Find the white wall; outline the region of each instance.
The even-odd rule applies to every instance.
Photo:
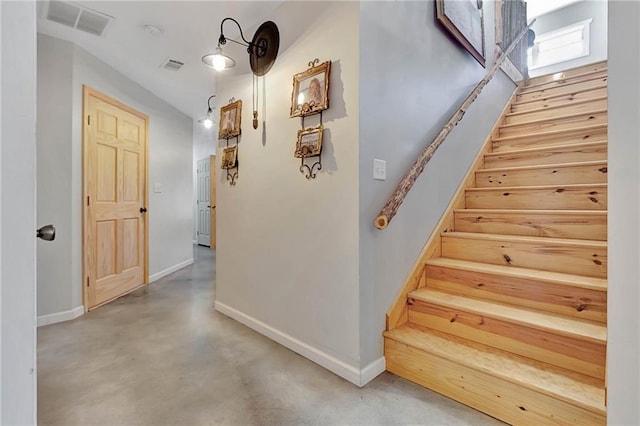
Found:
[[[613,1],[609,3],[609,59],[608,63],[609,141],[608,150],[609,166],[609,212],[608,231],[609,235],[608,300],[608,350],[607,355],[608,389],[608,423],[612,425],[640,425],[640,313],[640,193],[638,184],[640,179],[640,31],[637,24],[640,20],[640,6],[639,2]]]
[[[151,280],[192,261],[192,144],[193,140],[191,119],[77,46],[70,50],[67,42],[40,34],[38,53],[42,63],[38,72],[42,74],[52,73],[45,78],[41,74],[39,94],[65,92],[62,105],[59,99],[45,96],[38,99],[39,110],[43,115],[60,108],[65,110],[56,114],[66,115],[68,109],[70,122],[53,123],[49,118],[38,124],[38,148],[60,150],[62,156],[59,160],[66,168],[50,163],[42,154],[38,180],[48,187],[56,187],[68,202],[57,205],[41,205],[38,212],[39,218],[46,221],[51,217],[61,220],[59,250],[46,253],[37,262],[48,273],[39,280],[39,287],[47,294],[64,295],[50,299],[39,298],[38,315],[48,315],[71,310],[82,305],[82,109],[82,86],[87,85],[148,115],[149,121],[149,271]],[[71,87],[69,83],[68,67],[57,64],[54,69],[46,65],[58,60],[72,64]],[[163,186],[163,192],[157,194],[152,190],[157,182]],[[71,94],[65,93],[70,86]]]
[[[385,313],[392,304],[428,238],[515,87],[500,70],[436,153],[386,230],[380,231],[374,228],[373,221],[421,150],[428,144],[485,74],[486,70],[436,22],[434,1],[420,2],[362,2],[360,8],[360,171],[360,243],[361,365],[365,365],[383,354],[382,333],[385,326]],[[387,181],[372,180],[372,162],[374,158],[387,160]],[[485,28],[494,29],[494,3],[484,1]],[[486,30],[487,67],[492,66],[494,33]]]
[[[592,18],[590,30],[590,55],[557,64],[532,70],[529,73],[531,77],[547,74],[600,61],[607,59],[607,0],[584,0],[541,16],[537,17],[532,29],[535,31],[536,35],[540,35]]]
[[[251,125],[251,75],[218,80],[218,99],[225,100],[234,97],[243,101],[242,130],[239,146],[239,178],[235,187],[230,187],[219,170],[217,186],[218,225],[216,308],[235,317],[354,382],[359,382],[359,363],[358,190],[358,77],[358,4],[353,2],[287,2],[277,10],[272,19],[279,24],[281,41],[295,40],[291,46],[281,50],[274,66],[265,78],[266,90],[262,89],[261,78],[259,93],[267,98],[260,110],[260,129],[255,131]],[[289,118],[293,74],[306,70],[308,62],[316,58],[333,61],[331,70],[330,107],[324,114],[323,170],[318,173],[317,179],[308,181],[299,171],[300,160],[293,157],[297,133],[301,126],[300,118]],[[292,27],[305,20],[306,29],[300,35],[292,33]],[[318,116],[306,119],[306,126],[317,124]],[[246,56],[237,61],[248,61]]]
[[[35,244],[36,214],[35,197],[36,175],[36,139],[35,131],[36,109],[36,33],[35,2],[0,2],[1,77],[0,92],[1,96],[0,119],[0,218],[1,252],[0,300],[0,425],[22,425],[35,424],[36,420],[35,285]]]

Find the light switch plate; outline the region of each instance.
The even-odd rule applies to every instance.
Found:
[[[153,192],[156,193],[162,193],[163,191],[163,185],[160,183],[154,183]]]
[[[380,180],[386,180],[386,161],[378,159],[374,159],[373,162],[373,179]]]

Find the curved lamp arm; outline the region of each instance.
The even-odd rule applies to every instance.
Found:
[[[212,112],[212,108],[210,104],[210,101],[214,98],[216,97],[215,93],[214,95],[210,96],[207,102],[208,102],[208,113],[210,114]]]
[[[234,18],[228,17],[222,20],[220,25],[221,27],[220,36],[218,42],[221,45],[225,45],[227,40],[231,41],[238,44],[245,46],[249,48],[253,45],[251,42],[245,39],[240,24]],[[233,21],[237,26],[239,30],[241,38],[245,44],[239,42],[235,40],[225,38],[223,31],[223,24],[228,20]]]

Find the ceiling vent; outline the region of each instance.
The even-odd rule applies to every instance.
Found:
[[[67,2],[55,0],[51,0],[48,4],[48,8],[46,8],[45,15],[46,19],[98,36],[103,36],[109,24],[114,18],[99,12]]]
[[[184,63],[180,61],[172,59],[167,59],[161,66],[161,68],[169,70],[176,71],[180,70],[184,65]]]

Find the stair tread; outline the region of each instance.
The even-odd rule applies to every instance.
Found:
[[[542,138],[547,136],[551,136],[562,135],[563,133],[567,133],[580,132],[594,130],[606,129],[609,126],[606,124],[595,124],[597,125],[583,126],[577,126],[573,128],[556,130],[547,131],[541,132],[534,131],[529,134],[523,134],[508,136],[496,137],[491,140],[494,142],[509,141],[521,139],[527,136],[538,136]]]
[[[489,318],[499,319],[528,327],[551,332],[600,344],[606,344],[607,332],[606,326],[593,322],[558,315],[503,303],[456,295],[424,287],[409,293],[408,297],[417,300],[467,312]]]
[[[518,94],[526,94],[533,93],[544,90],[559,88],[581,83],[600,79],[604,77],[608,77],[608,74],[606,70],[600,70],[589,73],[583,74],[579,76],[572,77],[568,77],[560,80],[565,80],[561,83],[557,83],[557,85],[548,87],[541,88],[540,86],[550,85],[558,81],[552,81],[541,83],[536,84],[528,86],[523,86]]]
[[[577,143],[574,144],[558,145],[550,147],[546,147],[528,148],[513,150],[496,152],[486,153],[484,158],[491,157],[496,157],[503,156],[516,155],[523,154],[521,155],[532,154],[548,151],[559,151],[565,149],[575,149],[595,147],[604,145],[607,146],[607,141],[599,141],[595,142]]]
[[[576,189],[583,188],[591,188],[593,187],[604,188],[608,187],[606,183],[595,183],[591,184],[577,184],[555,185],[548,185],[526,186],[497,187],[479,188],[467,188],[466,191],[478,192],[483,191],[494,191],[499,190],[503,191],[507,190],[526,189],[541,189],[564,188],[572,188]]]
[[[490,264],[450,258],[442,257],[437,257],[427,261],[426,265],[449,268],[502,276],[512,278],[528,279],[569,286],[599,291],[607,291],[607,280],[600,278],[534,269],[501,265]]]
[[[607,83],[602,84],[597,86],[585,88],[574,91],[571,93],[562,93],[545,96],[546,97],[527,100],[522,100],[514,102],[513,101],[513,105],[522,105],[543,100],[546,101],[556,98],[566,96],[570,94],[574,95],[580,93],[606,88],[607,88]],[[518,94],[519,97],[522,94]]]
[[[578,406],[601,415],[606,415],[604,385],[600,380],[507,352],[412,324],[407,323],[398,328],[385,332],[383,336],[465,366],[506,380]]]
[[[593,98],[567,102],[549,106],[522,111],[514,112],[510,112],[505,115],[507,117],[511,117],[524,115],[533,113],[542,112],[574,106],[598,101],[607,100],[607,96],[602,96]]]
[[[536,119],[517,123],[505,124],[501,125],[499,129],[508,129],[520,126],[523,126],[541,123],[552,122],[575,117],[586,116],[594,114],[607,113],[608,110],[605,108],[600,108],[589,111],[574,113]]]
[[[607,166],[607,160],[599,160],[597,161],[571,162],[566,163],[550,164],[533,165],[521,166],[514,166],[495,168],[491,168],[479,169],[475,172],[494,172],[513,171],[536,170],[552,168],[564,168],[586,166],[601,166],[599,165]]]
[[[563,77],[559,78],[558,80],[565,80],[565,83],[558,83],[558,86],[562,86],[566,83],[570,83],[571,82],[566,80],[576,80],[588,76],[595,74],[608,74],[608,68],[603,68],[598,70],[594,70],[587,72],[571,76]],[[554,83],[557,81],[557,80],[551,80],[551,81],[529,84],[523,86],[521,90],[536,89],[534,88]],[[556,72],[552,74],[557,74]]]
[[[607,247],[607,241],[573,239],[531,236],[527,236],[500,234],[477,233],[465,232],[457,232],[453,231],[442,233],[442,237],[448,237],[474,239],[513,242],[523,242],[543,244],[549,245],[549,244],[596,247],[603,248]]]

